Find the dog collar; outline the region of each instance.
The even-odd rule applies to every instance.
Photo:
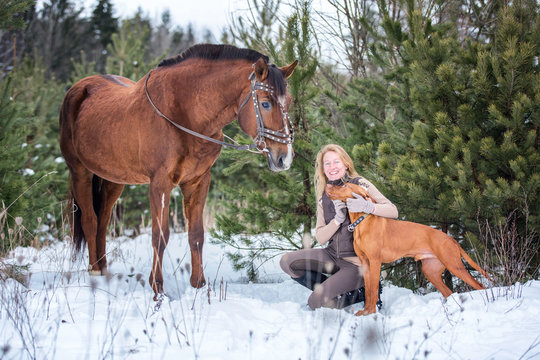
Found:
[[[366,217],[370,215],[371,214],[367,214],[367,215],[362,216],[358,218],[355,222],[349,225],[348,226],[347,228],[349,232],[354,232],[355,229],[357,225],[359,225]]]

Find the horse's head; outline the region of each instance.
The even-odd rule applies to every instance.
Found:
[[[287,90],[287,85],[285,81],[293,72],[298,62],[296,61],[289,65],[279,68],[274,65],[268,64],[262,56],[253,66],[253,72],[250,78],[251,86],[249,95],[240,105],[238,113],[239,125],[246,134],[252,136],[258,148],[266,154],[269,168],[273,171],[287,170],[291,165],[294,153],[292,148],[293,136],[292,124],[289,119],[288,112],[291,102],[291,98]]]

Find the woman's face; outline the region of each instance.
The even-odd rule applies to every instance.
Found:
[[[326,176],[329,181],[338,180],[342,178],[346,173],[347,169],[338,153],[334,151],[329,151],[324,154],[323,159],[323,166],[324,172]]]

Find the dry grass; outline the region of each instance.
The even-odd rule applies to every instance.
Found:
[[[520,232],[518,230],[516,210],[507,216],[506,222],[493,225],[488,222],[490,221],[479,222],[479,226],[480,238],[484,240],[485,250],[484,258],[481,262],[486,270],[495,278],[498,285],[505,286],[511,286],[517,283],[522,283],[538,275],[539,265],[534,263],[535,259],[539,252],[538,235],[527,227]],[[526,215],[525,224],[529,223]]]

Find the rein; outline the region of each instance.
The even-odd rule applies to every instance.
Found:
[[[355,228],[366,218],[371,214],[367,214],[367,215],[362,216],[355,221],[354,223],[350,224],[349,224],[347,228],[349,232],[354,232]]]
[[[292,144],[294,128],[289,118],[288,114],[280,103],[279,104],[283,117],[284,128],[278,131],[271,130],[264,127],[263,118],[259,106],[258,98],[256,94],[256,90],[264,91],[272,95],[274,91],[273,87],[261,82],[256,81],[253,71],[248,78],[251,82],[250,92],[238,109],[238,115],[242,108],[248,101],[251,96],[255,111],[255,115],[257,123],[257,134],[253,144],[245,145],[240,145],[233,139],[225,135],[223,135],[235,143],[234,144],[215,139],[189,129],[175,122],[161,112],[151,99],[148,89],[148,81],[150,77],[150,71],[145,79],[145,93],[150,103],[158,115],[165,119],[179,129],[192,135],[211,142],[238,150],[247,150],[251,152],[258,153],[268,152],[264,138],[268,138],[274,141],[287,144]],[[288,124],[291,129],[289,134]],[[260,149],[261,143],[263,146],[262,150]]]

